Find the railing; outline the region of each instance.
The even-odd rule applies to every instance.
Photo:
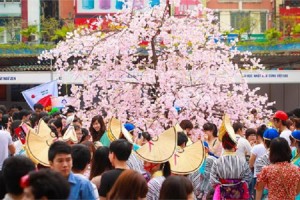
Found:
[[[279,44],[275,45],[261,46],[255,46],[251,45],[247,46],[238,46],[237,49],[241,51],[259,52],[294,52],[299,52],[300,50],[300,43],[295,43],[293,44]]]

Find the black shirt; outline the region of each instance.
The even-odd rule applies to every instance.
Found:
[[[120,175],[125,169],[121,169],[117,168],[106,172],[102,174],[100,188],[98,188],[98,190],[99,196],[106,197],[107,195],[107,194],[113,186],[117,179]]]

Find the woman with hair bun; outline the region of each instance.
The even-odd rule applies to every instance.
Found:
[[[246,160],[239,157],[236,153],[237,142],[235,133],[230,123],[229,117],[225,114],[219,133],[219,139],[222,143],[223,149],[224,147],[224,152],[222,156],[214,162],[211,171],[210,182],[215,189],[214,199],[234,199],[245,200],[250,198],[248,186],[251,180],[251,171]]]

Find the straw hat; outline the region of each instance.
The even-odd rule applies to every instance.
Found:
[[[175,125],[176,132],[184,132],[186,135],[186,132],[182,129],[178,123]],[[192,145],[190,144],[194,144],[193,143],[189,137],[188,136],[188,141],[186,145],[187,146]]]
[[[63,141],[68,142],[66,141],[71,141],[73,143],[77,144],[79,142],[77,137],[75,129],[73,125],[69,125],[69,126],[66,131],[62,138]]]
[[[222,142],[223,137],[227,132],[229,136],[234,143],[237,143],[237,141],[236,137],[235,132],[230,122],[230,119],[228,115],[226,113],[223,118],[223,120],[220,128],[219,131],[218,139]]]
[[[171,157],[169,161],[170,163],[172,173],[177,174],[189,174],[199,169],[203,162],[205,157],[205,153],[204,149],[203,144],[201,141],[197,141],[191,145],[184,148],[178,147],[175,152],[173,156],[174,157]]]
[[[175,129],[175,127],[170,128],[159,135],[151,138],[152,139],[139,148],[136,152],[136,153],[142,160],[153,163],[162,163],[168,161],[173,155],[175,151],[177,144],[177,133]]]
[[[29,131],[26,135],[26,141],[25,145],[26,153],[31,160],[37,164],[39,163],[44,166],[50,166],[48,159],[48,151],[50,146],[56,138],[55,135],[43,120],[40,120],[38,126],[37,132],[34,132],[33,128],[27,127]]]
[[[108,134],[107,134],[110,141],[113,141],[119,139],[122,135],[123,134],[126,139],[131,143],[133,143],[133,136],[128,132],[124,126],[125,125],[122,125],[121,121],[115,118],[111,118],[108,125]]]

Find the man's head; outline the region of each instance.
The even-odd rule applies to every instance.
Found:
[[[51,169],[61,173],[64,177],[68,177],[71,171],[72,166],[71,147],[66,143],[61,141],[57,141],[52,144],[51,145],[48,152],[48,157]]]
[[[282,111],[278,111],[274,114],[273,118],[273,122],[274,126],[278,129],[282,129],[281,128],[286,126],[287,124],[288,115],[284,112]]]
[[[23,192],[23,190],[20,186],[20,179],[25,175],[31,171],[35,170],[35,164],[28,158],[24,156],[14,156],[9,158],[8,157],[5,161],[4,160],[2,172],[3,170],[3,177],[5,185],[7,192],[13,195],[21,195]]]
[[[131,153],[132,149],[132,144],[130,144],[127,140],[123,139],[119,139],[114,141],[110,144],[109,151],[109,158],[113,166],[115,162],[116,161],[123,161],[123,162],[127,161]]]
[[[74,115],[76,112],[76,110],[74,106],[68,105],[67,108],[67,112],[66,110],[65,116],[68,117]]]
[[[38,103],[34,104],[33,108],[34,106],[34,111],[38,114],[42,112],[43,110],[44,112],[44,106],[42,104]]]
[[[244,129],[244,127],[242,123],[238,122],[237,122],[233,124],[233,127],[235,134],[244,135],[243,127]]]
[[[9,108],[9,112],[8,112],[11,117],[12,117],[15,112],[19,112],[19,106],[15,104],[14,104]]]
[[[84,145],[80,144],[76,144],[71,147],[71,154],[73,162],[72,171],[75,173],[83,173],[90,162],[91,158],[91,154],[88,147]]]
[[[31,113],[29,110],[23,109],[19,112],[19,116],[20,118],[23,122],[28,121],[29,121]]]
[[[191,135],[190,132],[194,127],[191,121],[189,120],[182,120],[179,125],[180,125],[181,128],[185,131],[186,131],[186,132],[188,136]]]
[[[22,186],[24,187],[24,198],[22,199],[67,199],[69,195],[70,190],[70,186],[67,180],[59,173],[50,169],[41,169],[41,170],[33,172],[32,172],[26,177],[24,177]]]

